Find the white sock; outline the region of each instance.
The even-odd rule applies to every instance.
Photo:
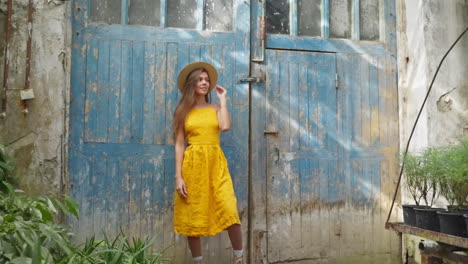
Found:
[[[197,256],[199,257],[193,257],[193,261],[200,261],[204,258],[201,256]]]
[[[243,256],[243,250],[233,250],[234,254],[236,257],[240,257]]]

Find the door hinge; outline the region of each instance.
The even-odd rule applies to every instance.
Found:
[[[337,75],[336,73],[335,80],[335,88],[338,89],[339,85],[338,73]]]

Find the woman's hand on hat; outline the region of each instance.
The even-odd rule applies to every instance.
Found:
[[[188,193],[186,187],[184,180],[181,178],[176,178],[176,190],[179,195],[183,198],[187,198]]]

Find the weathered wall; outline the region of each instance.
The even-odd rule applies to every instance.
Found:
[[[402,151],[407,141],[418,112],[433,76],[441,59],[450,46],[468,25],[468,0],[452,0],[448,1],[432,0],[398,0],[398,49],[400,124],[400,142]],[[417,150],[429,146],[446,145],[468,137],[468,81],[466,73],[468,72],[468,35],[465,35],[446,59],[439,73],[418,124],[410,146],[410,150]],[[417,243],[417,239],[407,237],[405,241],[404,259],[408,259],[408,263],[419,262],[420,256],[414,248]],[[402,190],[403,203],[412,202],[403,186]],[[438,205],[445,203],[441,198]]]
[[[67,128],[67,108],[69,85],[69,73],[70,35],[71,29],[69,16],[70,2],[55,0],[34,0],[31,70],[31,87],[34,91],[35,98],[27,102],[29,114],[24,115],[20,103],[20,91],[24,86],[26,63],[27,19],[27,0],[13,0],[12,33],[9,48],[9,69],[6,118],[0,119],[0,144],[6,144],[16,159],[16,174],[21,178],[22,188],[36,192],[60,192],[65,172],[64,161],[66,154]],[[7,19],[7,0],[1,0],[0,27],[1,50],[0,59],[0,83],[3,83],[5,35],[5,27]]]

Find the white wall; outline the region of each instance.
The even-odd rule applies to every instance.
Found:
[[[398,16],[398,57],[400,124],[400,148],[404,150],[414,122],[432,78],[442,57],[452,44],[468,25],[468,0],[397,0]],[[428,146],[435,146],[451,144],[468,137],[468,32],[447,57],[439,73],[411,141],[410,150],[416,151]],[[414,249],[418,239],[405,237],[404,242],[406,249],[404,260],[408,254],[410,264],[414,255],[415,261],[420,262],[420,257]],[[401,189],[403,203],[410,203],[411,201],[403,185]],[[440,199],[438,206],[444,205],[444,200]]]

